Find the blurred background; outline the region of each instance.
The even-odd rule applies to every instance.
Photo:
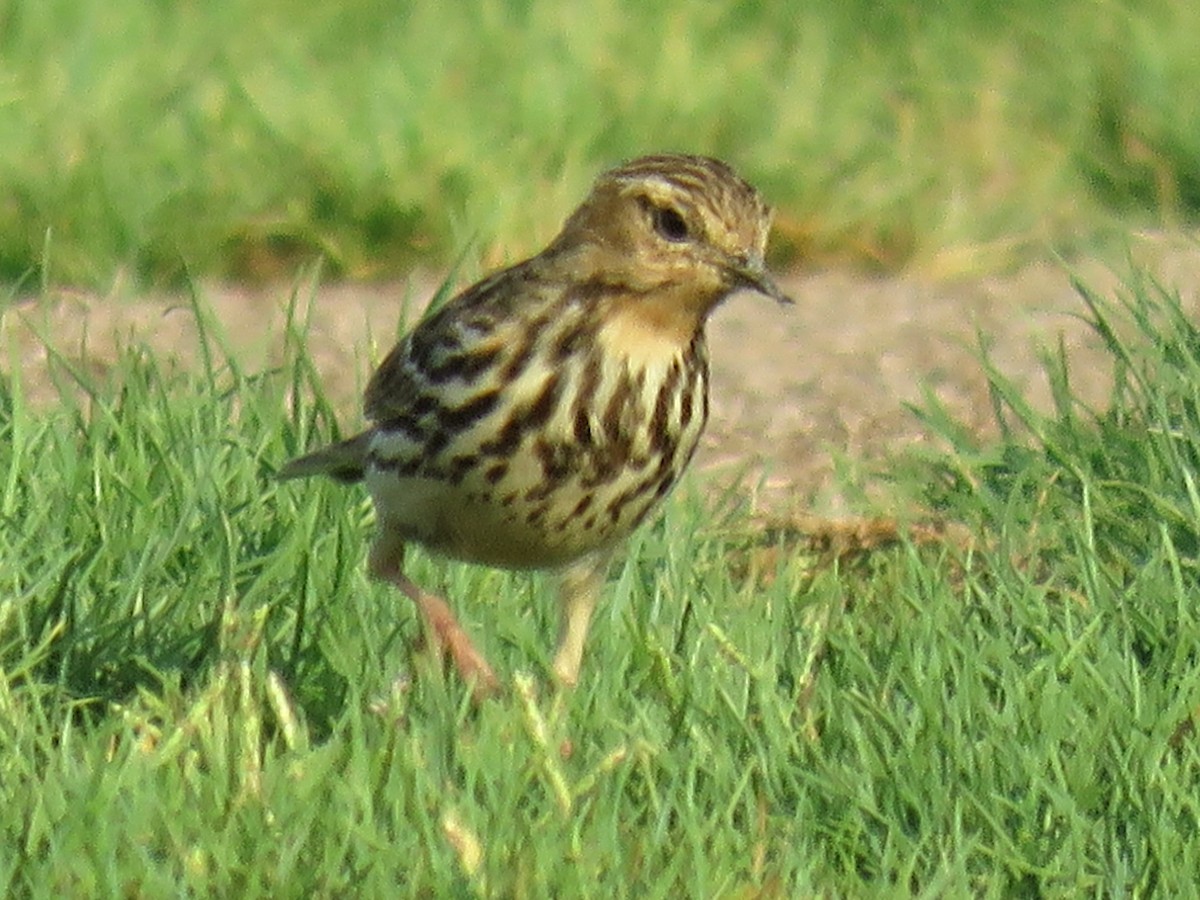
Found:
[[[291,277],[303,263],[321,257],[333,278],[377,280],[401,275],[417,263],[444,268],[473,240],[488,264],[515,259],[545,243],[600,169],[632,155],[668,148],[727,158],[778,206],[774,264],[954,276],[1000,271],[1052,250],[1069,255],[1129,228],[1180,228],[1200,216],[1200,5],[1182,0],[1036,0],[878,3],[873,0],[697,3],[674,9],[624,0],[569,3],[512,0],[304,3],[285,0],[0,0],[0,282],[43,279],[100,290],[119,275],[146,286],[170,286],[186,275],[259,282]]]

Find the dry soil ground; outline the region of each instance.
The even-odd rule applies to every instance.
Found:
[[[977,330],[988,337],[995,362],[1043,408],[1050,398],[1037,350],[1064,341],[1076,391],[1092,404],[1103,406],[1112,372],[1094,337],[1076,315],[1083,311],[1064,264],[1044,261],[1007,275],[951,283],[926,281],[916,276],[873,278],[840,272],[796,273],[782,280],[798,304],[785,310],[753,294],[735,297],[714,315],[709,330],[713,362],[712,419],[696,466],[711,485],[744,473],[757,501],[778,512],[807,510],[834,515],[856,505],[834,480],[833,459],[839,455],[864,472],[904,445],[930,440],[906,406],[931,391],[961,418],[985,434],[990,426],[990,404],[975,351]],[[4,316],[5,366],[19,365],[35,397],[50,398],[45,350],[31,323],[100,374],[113,357],[117,340],[131,337],[189,362],[196,359],[196,336],[182,298],[142,295],[126,300],[118,289],[109,297],[52,290],[40,299],[21,302]],[[435,279],[416,275],[406,285],[300,285],[300,297],[311,306],[310,346],[348,428],[358,423],[357,395],[373,359],[391,342],[407,296],[411,318],[434,290]],[[200,288],[250,369],[267,365],[280,354],[285,310],[292,288],[253,289],[206,284]],[[1154,236],[1132,237],[1128,254],[1164,284],[1177,288],[1190,309],[1199,307],[1200,245],[1194,238]],[[1072,266],[1088,283],[1107,295],[1118,287],[1129,262],[1117,253],[1114,264],[1092,259]]]

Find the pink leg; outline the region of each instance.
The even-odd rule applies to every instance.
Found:
[[[401,541],[388,533],[381,523],[379,533],[371,549],[369,563],[371,573],[375,578],[392,583],[415,603],[424,622],[428,639],[439,653],[448,654],[461,677],[471,686],[476,699],[480,700],[500,692],[500,683],[486,659],[476,648],[445,601],[439,597],[423,590],[403,574],[402,565],[404,545]]]

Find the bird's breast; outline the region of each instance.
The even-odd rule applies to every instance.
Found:
[[[509,383],[501,385],[483,379],[478,387],[479,396],[498,391],[469,422],[431,448],[429,436],[380,426],[372,444],[366,480],[380,515],[392,529],[439,552],[468,561],[512,568],[552,568],[623,539],[668,493],[691,458],[707,418],[707,362],[702,337],[669,353],[623,353],[594,336],[569,354],[536,353]],[[455,408],[470,408],[471,399],[459,396]]]

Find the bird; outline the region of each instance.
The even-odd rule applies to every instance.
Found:
[[[364,397],[365,431],[283,465],[280,479],[325,475],[343,483],[364,482],[376,510],[376,533],[368,555],[369,573],[412,599],[423,621],[426,638],[482,699],[502,690],[500,681],[444,598],[415,584],[404,572],[405,547],[415,543],[440,556],[502,569],[556,571],[562,616],[552,672],[561,688],[577,685],[590,621],[612,558],[625,538],[660,505],[691,461],[709,415],[709,362],[704,325],[728,296],[747,289],[786,305],[792,302],[765,267],[764,256],[773,213],[758,191],[719,159],[692,154],[660,153],[634,158],[602,173],[547,247],[532,257],[488,275],[423,317],[385,357],[368,382]]]

